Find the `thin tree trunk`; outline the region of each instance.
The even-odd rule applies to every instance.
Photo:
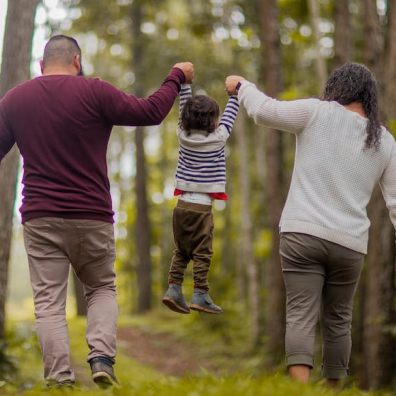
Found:
[[[381,60],[384,54],[384,37],[379,18],[376,1],[368,0],[361,0],[361,6],[363,7],[364,29],[365,37],[363,51],[363,55],[364,63],[377,74],[377,78],[381,76],[380,72],[382,68]]]
[[[240,244],[239,254],[243,262],[246,269],[248,282],[248,291],[249,309],[251,320],[251,341],[255,347],[259,342],[260,331],[259,320],[259,280],[256,261],[254,257],[253,236],[253,231],[251,211],[251,188],[249,166],[249,150],[248,139],[246,135],[246,120],[245,113],[241,112],[238,117],[236,125],[235,132],[237,138],[239,157],[239,179],[241,202],[241,221]]]
[[[308,0],[310,15],[311,22],[315,44],[315,63],[317,71],[317,74],[320,86],[320,92],[324,87],[326,82],[327,76],[327,69],[326,62],[322,54],[320,41],[322,37],[320,29],[320,3],[316,0]]]
[[[73,273],[73,277],[74,293],[76,301],[76,312],[77,316],[86,316],[87,314],[87,302],[85,296],[83,285],[74,272]]]
[[[334,18],[335,22],[334,41],[334,56],[333,63],[334,67],[338,67],[350,60],[351,52],[351,17],[349,7],[350,0],[336,0],[334,8],[335,6]]]
[[[267,194],[268,200],[268,210],[272,233],[272,249],[266,276],[268,293],[267,298],[267,310],[266,321],[267,327],[269,360],[272,367],[280,361],[284,351],[285,320],[284,315],[285,295],[280,263],[279,250],[279,222],[284,202],[283,191],[283,163],[282,134],[273,130],[267,130],[266,135]],[[263,71],[266,91],[270,96],[275,97],[280,92],[281,70],[281,60],[278,15],[277,0],[259,0],[260,24],[261,38],[264,45],[262,55],[264,67]]]
[[[28,79],[30,75],[30,67],[32,43],[32,39],[34,28],[34,16],[39,0],[14,0],[8,2],[8,7],[5,30],[0,83],[0,98],[4,95],[6,91],[23,81]],[[4,158],[0,166],[0,340],[4,337],[6,291],[8,278],[8,265],[10,256],[12,235],[12,227],[13,213],[15,204],[17,175],[19,163],[19,154],[15,146],[10,153]]]
[[[361,383],[368,388],[378,388],[390,385],[394,379],[394,373],[396,368],[395,355],[396,343],[389,330],[395,323],[395,309],[394,305],[395,293],[395,231],[389,220],[389,213],[386,207],[380,190],[377,188],[370,203],[369,214],[371,221],[369,244],[368,248],[364,305],[363,348],[364,373]],[[396,47],[394,41],[396,37],[395,0],[391,0],[388,4],[391,8],[388,14],[387,57],[384,56],[384,39],[375,3],[365,0],[365,21],[368,38],[364,50],[365,60],[380,80],[380,84],[384,89],[379,92],[385,92],[381,97],[383,103],[390,103],[395,99],[392,87],[396,83],[395,72],[395,62],[391,57],[396,55]],[[383,116],[392,118],[394,116],[388,107],[389,113],[383,112]],[[382,64],[384,57],[386,63]]]
[[[385,48],[385,59],[384,78],[387,84],[383,84],[384,92],[384,97],[381,104],[385,110],[385,113],[388,119],[396,119],[396,109],[394,105],[396,98],[395,88],[396,80],[396,0],[388,0],[387,6],[388,8],[387,16],[388,21],[387,28],[387,36]]]
[[[172,220],[172,213],[165,201],[161,206],[161,226],[160,242],[161,256],[159,268],[159,278],[161,281],[161,291],[165,292],[168,285],[168,273],[174,247],[173,233],[171,228]],[[161,137],[162,142],[161,147],[161,156],[159,164],[159,168],[160,172],[167,169],[171,166],[170,163],[168,153],[168,133],[164,132]],[[161,185],[165,186],[167,175],[164,171],[161,178]]]
[[[137,127],[135,133],[136,157],[136,176],[135,180],[137,212],[136,213],[136,226],[135,231],[137,258],[137,273],[138,291],[137,312],[142,313],[148,311],[151,307],[151,268],[150,245],[150,222],[148,214],[147,181],[144,142],[144,128]],[[141,79],[143,75],[143,58],[144,52],[143,37],[140,29],[142,22],[142,6],[138,1],[134,1],[131,7],[133,47],[133,68],[136,75]],[[139,96],[144,96],[144,91],[142,86],[138,79],[135,85],[135,93]]]

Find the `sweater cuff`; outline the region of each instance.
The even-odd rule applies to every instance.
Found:
[[[168,78],[171,77],[173,77],[177,79],[180,85],[185,83],[185,75],[183,71],[179,68],[177,67],[173,67],[171,70],[171,71],[168,76]]]
[[[241,102],[241,95],[245,88],[249,86],[252,86],[256,88],[256,85],[251,82],[250,82],[247,80],[243,80],[240,82],[241,84],[239,88],[236,96],[238,97],[239,102]]]

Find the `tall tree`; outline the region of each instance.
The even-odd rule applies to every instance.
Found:
[[[39,0],[14,0],[8,2],[8,7],[6,20],[1,72],[0,85],[0,98],[11,88],[29,78],[30,74],[30,66],[35,13]],[[8,266],[11,247],[13,215],[15,203],[17,174],[19,163],[19,154],[15,146],[2,162],[0,169],[0,340],[4,335],[6,293],[8,276]]]
[[[84,288],[83,285],[76,275],[74,271],[73,272],[73,279],[74,293],[76,304],[76,312],[77,316],[86,316],[87,314],[87,302],[85,296]]]
[[[370,203],[369,212],[371,223],[367,261],[365,293],[363,337],[363,358],[366,363],[362,382],[366,387],[377,388],[390,384],[394,379],[395,361],[394,350],[396,344],[388,329],[395,324],[395,310],[394,306],[395,290],[395,275],[394,238],[395,232],[390,222],[388,212],[379,189],[377,188]],[[367,34],[364,50],[364,61],[376,74],[380,81],[382,104],[394,99],[394,93],[388,88],[395,79],[394,60],[389,57],[395,55],[395,44],[392,42],[396,37],[391,35],[395,33],[396,18],[395,11],[395,1],[389,1],[388,22],[388,33],[384,35],[375,3],[365,0],[361,3],[365,9],[364,18]],[[382,115],[386,118],[390,117],[391,112],[382,111]],[[385,42],[387,36],[387,50],[384,54]]]
[[[334,54],[333,63],[334,67],[338,67],[350,60],[351,52],[351,22],[349,6],[350,0],[336,0],[334,6],[334,21],[335,25],[334,36]]]
[[[239,182],[241,198],[241,213],[240,252],[240,261],[243,262],[246,269],[248,282],[248,290],[249,310],[251,321],[251,339],[253,345],[258,345],[260,333],[259,318],[259,280],[256,261],[255,263],[253,240],[253,230],[251,210],[251,187],[249,165],[249,150],[248,137],[246,134],[246,119],[245,114],[242,110],[239,115],[236,126],[235,131],[237,139],[239,155]]]
[[[267,170],[267,187],[268,209],[272,234],[272,250],[266,274],[267,288],[267,316],[268,348],[271,364],[278,363],[283,353],[285,324],[284,315],[284,286],[282,278],[279,251],[279,222],[284,202],[283,185],[283,160],[282,135],[278,131],[268,130],[266,134],[266,149],[265,154]],[[262,58],[262,72],[267,94],[273,97],[277,97],[281,87],[281,56],[277,0],[259,0],[260,28],[260,34],[263,45]]]
[[[136,198],[136,218],[135,235],[137,258],[137,274],[138,292],[137,311],[140,313],[148,311],[151,307],[151,268],[150,245],[150,222],[148,214],[147,183],[147,178],[144,143],[144,128],[137,127],[135,131],[136,159],[136,176],[135,180]],[[132,57],[133,69],[138,78],[135,84],[135,94],[142,97],[145,93],[142,84],[139,82],[144,72],[143,58],[144,54],[144,38],[141,31],[141,26],[143,21],[142,4],[138,1],[134,1],[131,6],[131,16],[132,22],[131,31],[133,40]]]
[[[315,63],[317,71],[317,75],[320,86],[320,90],[322,90],[325,84],[327,77],[327,69],[326,62],[322,54],[321,49],[321,45],[320,40],[322,36],[320,29],[320,3],[316,0],[308,0],[308,3],[310,12],[310,16],[313,33],[314,38],[315,54]]]

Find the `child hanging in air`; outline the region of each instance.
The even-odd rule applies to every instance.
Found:
[[[172,258],[168,280],[169,286],[162,302],[172,310],[177,312],[186,314],[190,313],[190,309],[208,313],[219,314],[224,311],[214,303],[208,293],[208,273],[212,257],[213,224],[212,203],[213,199],[228,200],[225,192],[226,178],[225,149],[226,142],[230,135],[239,107],[237,96],[230,97],[219,123],[219,106],[213,99],[205,95],[198,95],[192,96],[191,86],[183,83],[180,94],[180,104],[179,123],[177,133],[179,141],[179,155],[176,173],[176,186],[174,195],[180,197],[173,213],[173,233],[176,247]],[[193,263],[194,293],[189,307],[185,302],[182,291],[182,284],[184,277],[184,272],[191,259]]]

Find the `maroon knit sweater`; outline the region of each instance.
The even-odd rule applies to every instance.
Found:
[[[0,102],[0,162],[16,141],[23,158],[23,201],[20,209],[23,223],[31,219],[46,216],[80,219],[91,219],[113,222],[113,215],[109,182],[107,174],[106,154],[108,142],[113,125],[140,126],[160,124],[169,112],[185,78],[183,72],[177,68],[173,68],[159,89],[145,100],[123,93],[108,83],[99,79],[62,75],[41,76],[26,82],[9,91]]]

